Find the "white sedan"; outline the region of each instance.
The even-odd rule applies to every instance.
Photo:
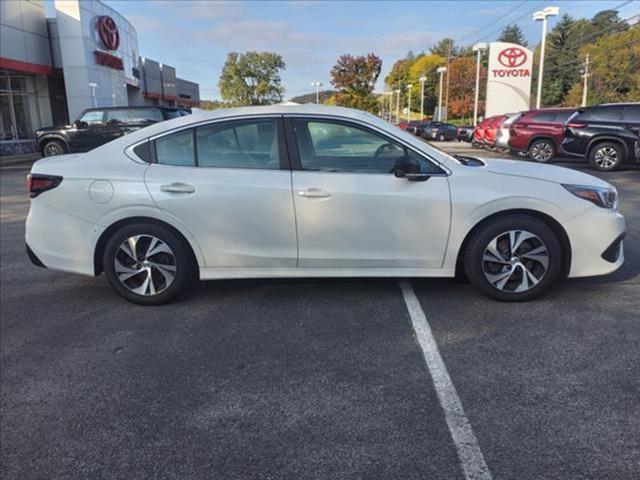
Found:
[[[308,105],[279,105],[220,110],[178,118],[142,129],[83,154],[52,157],[36,161],[29,177],[31,205],[26,224],[27,252],[34,263],[48,268],[94,276],[104,272],[113,288],[127,300],[146,305],[168,302],[196,279],[299,277],[452,277],[465,274],[483,293],[498,300],[517,301],[536,297],[560,277],[582,277],[611,273],[623,264],[624,218],[617,212],[617,192],[611,185],[593,176],[563,168],[526,162],[455,157],[444,153],[372,115],[356,110]]]

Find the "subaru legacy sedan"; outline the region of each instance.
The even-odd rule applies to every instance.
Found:
[[[160,304],[175,298],[195,280],[290,277],[466,277],[485,295],[505,302],[534,299],[561,277],[595,276],[614,272],[623,262],[624,218],[617,212],[618,194],[611,185],[593,176],[560,167],[514,161],[450,156],[371,114],[349,109],[311,105],[277,105],[221,110],[179,118],[149,126],[83,154],[60,155],[36,161],[28,178],[31,205],[26,224],[27,253],[35,264],[56,270],[94,276],[104,273],[114,290],[127,300],[144,305]]]

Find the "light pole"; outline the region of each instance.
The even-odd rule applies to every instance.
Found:
[[[547,18],[551,16],[555,16],[559,14],[559,7],[546,7],[545,9],[535,12],[531,18],[535,21],[542,21],[542,37],[540,54],[539,65],[539,70],[537,88],[536,108],[539,109],[541,105],[541,93],[543,77],[543,73],[545,50],[547,27]]]
[[[92,94],[94,106],[95,109],[97,107],[96,90],[97,86],[98,88],[98,84],[93,82],[91,82],[87,85],[92,89]]]
[[[443,76],[447,69],[445,66],[437,68],[437,74],[438,72],[440,76],[439,83],[439,94],[438,115],[438,121],[442,121],[442,104],[443,82]]]
[[[385,92],[385,94],[389,95],[389,112],[388,119],[389,123],[393,123],[393,91],[387,91],[389,92]]]
[[[590,75],[589,72],[589,53],[586,54],[585,65],[583,75],[583,92],[581,106],[584,107],[587,105],[588,89],[588,79]]]
[[[479,99],[479,89],[480,71],[481,59],[482,51],[487,48],[487,43],[478,43],[472,46],[472,50],[477,52],[476,78],[475,87],[475,95],[474,110],[473,125],[476,126],[477,124],[477,115]]]
[[[400,109],[400,95],[401,91],[400,89],[396,89],[395,91],[396,95],[396,123],[400,124],[400,117],[399,119]]]
[[[408,91],[408,122],[411,122],[411,89],[413,85],[411,84],[406,85],[406,87]]]
[[[316,104],[319,104],[319,88],[323,85],[321,82],[315,81],[313,82],[311,82],[311,86],[315,87],[316,99]]]
[[[419,79],[421,86],[421,96],[420,115],[420,120],[424,120],[424,86],[427,79],[427,77],[422,75]]]

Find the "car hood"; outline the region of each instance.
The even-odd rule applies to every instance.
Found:
[[[480,158],[488,171],[498,174],[525,177],[548,181],[561,184],[570,184],[603,187],[611,187],[611,185],[595,176],[571,169],[557,166],[535,163],[526,161],[508,160],[489,158]]]

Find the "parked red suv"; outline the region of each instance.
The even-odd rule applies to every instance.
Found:
[[[509,148],[513,154],[527,154],[531,160],[543,163],[547,162],[554,158],[560,150],[563,138],[563,124],[576,110],[568,108],[557,108],[553,109],[538,109],[525,112],[515,121],[511,124],[510,129]]]
[[[484,147],[494,151],[496,147],[497,132],[503,121],[507,119],[507,115],[497,115],[499,116],[494,116],[485,128],[484,135]]]

